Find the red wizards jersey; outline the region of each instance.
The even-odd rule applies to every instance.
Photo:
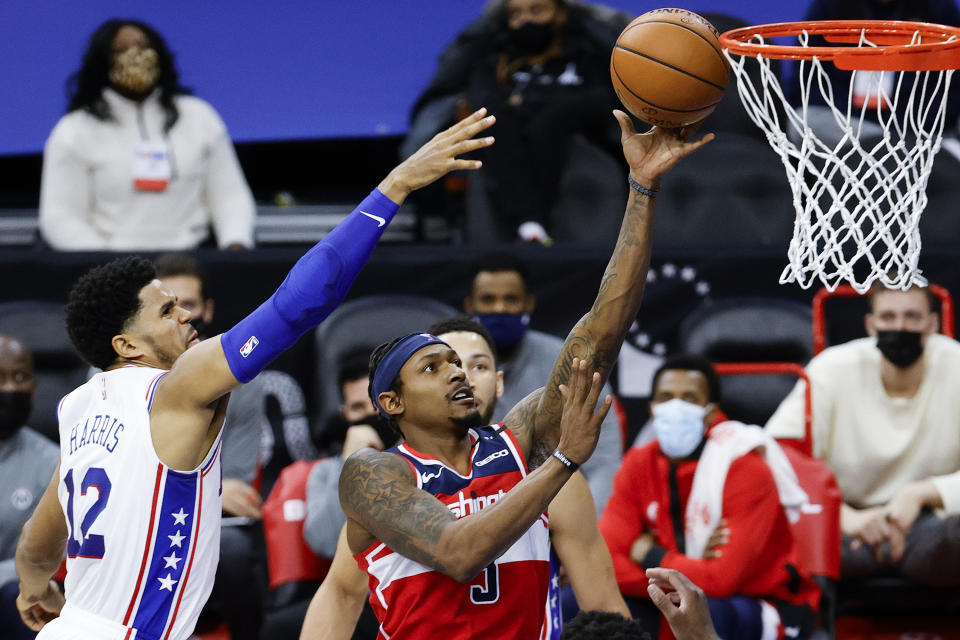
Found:
[[[452,640],[486,637],[537,640],[543,626],[549,571],[549,539],[547,518],[544,514],[501,556],[468,583],[460,583],[450,577],[401,555],[378,541],[356,556],[360,568],[369,574],[370,604],[381,624],[378,638],[385,640],[441,637]],[[527,475],[527,467],[517,442],[509,430],[483,427],[468,431],[473,445],[470,476],[462,476],[433,457],[416,451],[405,443],[387,450],[404,458],[415,471],[418,487],[432,494],[461,519],[496,502]]]

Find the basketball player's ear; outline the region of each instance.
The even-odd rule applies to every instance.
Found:
[[[385,412],[392,417],[400,417],[404,412],[403,402],[399,395],[396,391],[390,390],[378,395],[378,402]]]
[[[504,372],[501,370],[497,370],[496,395],[496,399],[500,399],[504,392]]]
[[[128,334],[118,334],[112,338],[111,343],[115,352],[121,359],[128,360],[132,360],[145,354],[140,346],[138,341]]]
[[[204,301],[203,308],[201,315],[204,324],[209,325],[212,323],[215,308],[215,304],[213,298],[209,298]]]
[[[707,412],[704,419],[705,425],[704,423],[705,432],[708,427],[713,424],[716,417],[717,412],[718,408],[716,403],[711,402],[706,405]]]
[[[525,304],[524,309],[525,313],[532,315],[535,309],[536,305],[536,296],[533,294],[527,294],[525,300]]]
[[[472,295],[467,295],[469,296],[464,297],[462,303],[462,307],[464,311],[467,315],[474,315],[474,305]]]

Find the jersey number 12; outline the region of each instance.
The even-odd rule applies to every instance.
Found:
[[[79,536],[75,537],[76,528],[74,517],[74,503],[75,489],[73,475],[73,469],[69,469],[64,477],[64,482],[68,494],[67,507],[67,517],[69,532],[69,536],[67,544],[67,553],[70,558],[79,557],[101,559],[104,554],[104,539],[102,535],[88,533],[91,527],[106,505],[111,489],[111,483],[104,469],[99,467],[89,467],[83,477],[80,489],[82,495],[86,495],[90,487],[97,488],[98,498],[89,508],[80,523],[79,530]]]

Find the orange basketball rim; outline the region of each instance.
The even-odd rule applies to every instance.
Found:
[[[872,20],[830,20],[818,21],[775,23],[740,28],[724,32],[719,39],[723,47],[733,54],[754,57],[761,55],[768,58],[795,60],[808,60],[816,57],[822,60],[830,60],[837,68],[845,70],[863,70],[916,71],[960,69],[960,28],[932,23]],[[798,36],[804,33],[821,36],[829,43],[856,45],[866,40],[877,46],[838,47],[834,46],[792,46],[750,41],[758,39],[767,40],[775,37]]]

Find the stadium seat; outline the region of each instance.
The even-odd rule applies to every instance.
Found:
[[[320,583],[329,569],[331,559],[318,557],[305,542],[302,531],[306,515],[306,485],[310,472],[317,461],[298,460],[283,470],[263,506],[263,524],[266,546],[270,589],[276,589],[282,585],[293,582],[307,581]]]
[[[812,349],[809,306],[792,301],[767,298],[731,298],[706,302],[690,313],[681,323],[678,339],[678,351],[700,355],[714,362],[759,362],[778,361],[805,364],[812,355]],[[730,419],[763,426],[795,384],[796,378],[790,375],[730,376],[723,381],[723,406]]]
[[[317,380],[317,407],[314,424],[323,425],[337,410],[341,401],[337,380],[342,357],[359,348],[372,348],[382,343],[405,334],[424,330],[435,321],[459,313],[456,309],[433,299],[415,296],[395,295],[379,295],[359,298],[344,303],[317,328],[315,333]]]
[[[722,133],[712,142],[674,167],[664,180],[658,198],[656,228],[653,242],[655,250],[666,255],[675,250],[708,253],[733,247],[749,247],[753,249],[762,246],[781,248],[788,245],[795,219],[790,188],[780,159],[764,141],[738,133]]]
[[[65,325],[63,305],[55,302],[41,301],[19,301],[0,304],[0,333],[16,338],[32,351],[37,385],[32,412],[27,424],[55,441],[59,441],[56,407],[62,397],[87,380],[90,368],[77,353],[70,342]]]

